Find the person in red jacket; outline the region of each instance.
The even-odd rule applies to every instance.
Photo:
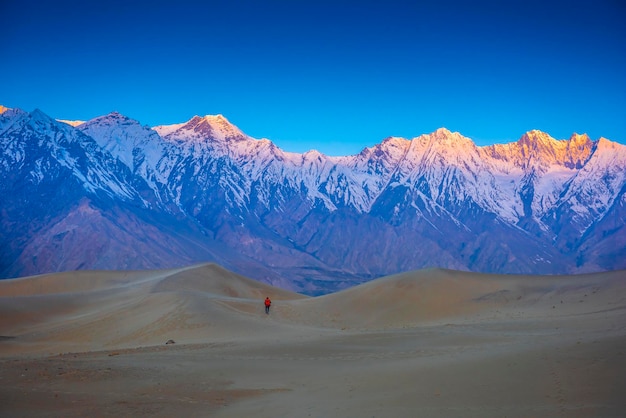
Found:
[[[269,297],[266,297],[265,302],[265,310],[266,314],[269,314],[269,312],[271,304],[271,299],[270,301]]]

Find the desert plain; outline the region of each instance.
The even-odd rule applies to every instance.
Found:
[[[125,416],[192,417],[622,417],[626,415],[626,271],[568,276],[487,275],[438,269],[431,269],[389,276],[329,295],[308,297],[244,278],[211,263],[176,269],[153,271],[76,271],[0,281],[0,417],[121,417]],[[268,295],[273,302],[269,316],[264,313],[263,300]]]

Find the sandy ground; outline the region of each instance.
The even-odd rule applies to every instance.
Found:
[[[438,270],[428,270],[387,277],[331,295],[309,298],[252,281],[210,264],[174,270],[134,272],[76,272],[0,281],[0,417],[164,416],[259,417],[623,417],[626,413],[626,271],[565,277],[497,276]],[[274,300],[271,312],[265,315],[262,301],[268,295]]]

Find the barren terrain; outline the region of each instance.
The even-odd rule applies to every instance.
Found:
[[[626,374],[626,272],[554,277],[484,275],[435,269],[386,277],[330,295],[312,298],[271,287],[236,275],[211,264],[171,270],[123,272],[97,271],[71,272],[0,281],[0,415],[4,417],[72,416],[368,417],[622,417],[626,408],[623,385]],[[274,301],[269,315],[265,315],[262,301],[267,295]]]

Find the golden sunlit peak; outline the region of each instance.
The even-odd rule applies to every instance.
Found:
[[[58,119],[58,121],[69,125],[75,127],[83,124],[86,121],[76,120],[66,120]]]
[[[223,122],[228,122],[228,121],[222,114],[219,114],[215,115],[206,115],[202,118],[205,120],[210,122],[214,121]]]
[[[452,132],[446,128],[444,127],[440,127],[433,133],[447,135],[452,134]]]
[[[200,116],[196,115],[188,122],[200,123],[205,122],[209,124],[213,124],[218,123],[223,124],[225,123],[230,124],[230,123],[222,114],[218,114],[216,115],[210,115]]]
[[[570,138],[570,140],[571,142],[582,143],[589,141],[591,141],[590,140],[589,136],[585,133],[581,134],[575,133],[573,133]]]
[[[0,105],[0,114],[1,114],[9,110],[11,110],[11,109],[2,105]]]
[[[453,132],[448,129],[444,127],[440,127],[431,134],[433,136],[437,138],[444,139],[442,138],[457,139],[462,138],[462,135],[458,132]]]
[[[532,141],[549,142],[553,141],[555,140],[546,133],[540,130],[535,129],[527,132],[520,138],[521,143],[522,142]]]
[[[452,132],[444,127],[439,128],[430,135],[426,135],[426,137],[434,138],[440,141],[443,141],[447,143],[452,143],[461,141],[465,141],[470,140],[464,137],[458,132]]]

